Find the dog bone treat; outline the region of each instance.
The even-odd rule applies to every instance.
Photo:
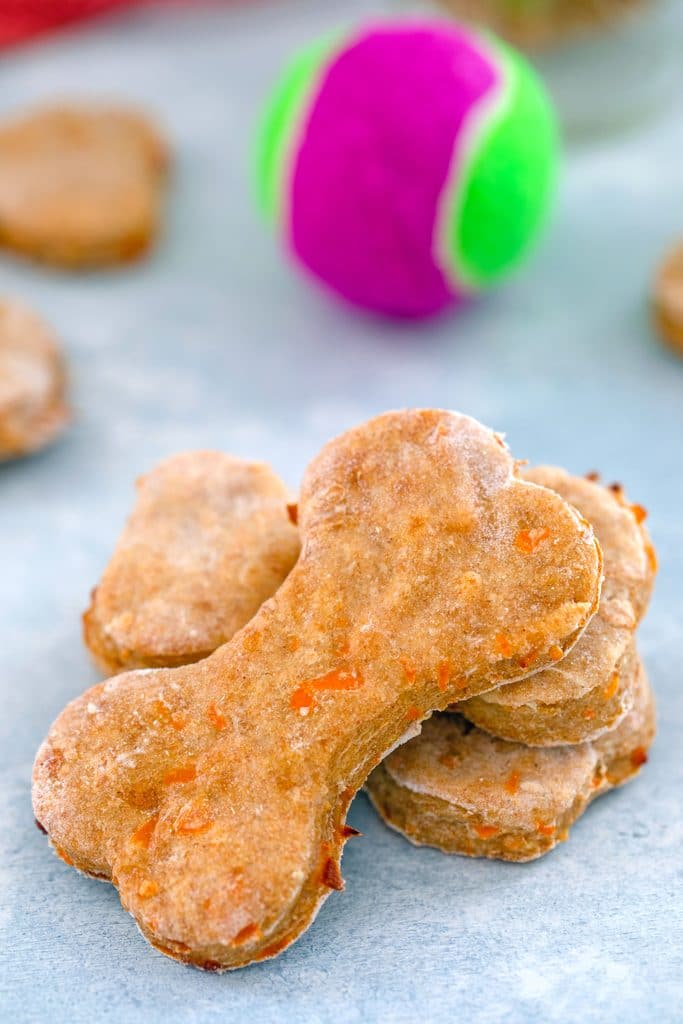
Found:
[[[104,670],[183,664],[207,655],[241,628],[275,590],[296,558],[295,530],[285,518],[286,490],[265,471],[241,480],[245,464],[225,456],[192,454],[172,459],[153,482],[150,501],[141,496],[141,508],[132,521],[85,617],[86,642]],[[591,521],[604,548],[607,583],[603,590],[600,610],[571,654],[555,667],[524,681],[494,690],[460,706],[480,726],[501,737],[539,745],[561,745],[595,737],[615,725],[630,709],[632,675],[621,671],[621,662],[650,594],[653,571],[647,553],[648,538],[642,524],[644,509],[627,504],[620,488],[607,489],[590,480],[573,478],[561,470],[542,468],[525,471],[527,480],[555,489]],[[253,516],[254,507],[247,509],[249,530],[222,505],[217,517],[211,513],[211,478],[217,499],[233,486],[244,496],[245,487],[251,487],[256,505],[263,506],[263,495],[255,491],[257,479],[266,484],[270,515]],[[519,546],[528,553],[549,538],[532,534],[518,537]],[[215,560],[215,552],[223,553],[214,578],[206,571],[207,557]],[[188,547],[188,521],[193,525],[194,550]],[[160,575],[155,565],[161,561],[164,572]],[[276,573],[271,566],[280,555]]]
[[[579,643],[563,661],[525,680],[481,695],[457,707],[470,721],[498,737],[531,745],[545,746],[562,745],[595,738],[618,723],[632,706],[632,675],[624,670],[623,660],[632,643],[634,630],[646,611],[655,575],[655,554],[643,523],[646,513],[641,506],[628,504],[619,484],[607,489],[592,479],[574,478],[561,469],[542,467],[523,470],[524,479],[554,489],[592,524],[603,551],[605,577],[599,609]],[[551,541],[542,531],[531,532],[518,538],[522,547],[528,551]],[[531,651],[529,665],[533,664],[534,655]]]
[[[683,355],[683,242],[668,253],[658,272],[655,282],[652,307],[654,323],[660,337],[676,354]]]
[[[43,321],[31,311],[14,300],[0,300],[0,461],[11,459],[33,452],[49,444],[61,431],[69,420],[69,412],[65,399],[65,371],[61,352],[51,331]]]
[[[84,616],[84,639],[97,664],[108,674],[139,667],[167,667],[193,662],[209,655],[245,625],[285,579],[300,553],[298,532],[288,516],[289,492],[277,476],[264,464],[248,462],[217,452],[189,452],[167,459],[139,481],[137,503]]]
[[[94,267],[137,259],[148,249],[158,230],[163,182],[168,161],[166,148],[152,124],[141,115],[125,109],[77,105],[46,107],[0,127],[0,244],[28,257],[66,268]]]
[[[519,658],[532,648],[542,669],[574,643],[599,605],[602,554],[589,525],[555,493],[517,478],[513,458],[499,438],[469,418],[442,411],[412,410],[385,414],[331,441],[307,468],[300,500],[302,554],[281,588],[231,641],[196,665],[123,674],[90,689],[61,713],[38,752],[34,769],[34,811],[59,854],[83,872],[112,880],[146,938],[166,954],[209,970],[232,968],[276,955],[302,933],[331,889],[342,889],[339,861],[349,831],[343,823],[350,800],[380,759],[434,709],[445,708],[458,692],[466,697],[524,674]],[[515,543],[520,532],[548,528],[553,540],[528,555]]]
[[[367,794],[385,822],[415,843],[435,846],[445,852],[523,862],[541,856],[567,837],[568,830],[594,798],[631,778],[644,762],[655,730],[653,697],[642,666],[633,647],[628,658],[628,671],[633,674],[634,707],[618,726],[595,741],[573,746],[538,749],[494,738],[459,715],[437,714],[424,724],[421,735],[394,751],[372,774],[366,784]]]

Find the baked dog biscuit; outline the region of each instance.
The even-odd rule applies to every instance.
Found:
[[[593,739],[614,726],[625,716],[632,704],[632,674],[625,670],[624,660],[633,641],[633,633],[644,614],[651,595],[656,565],[654,551],[643,523],[646,514],[642,506],[628,504],[619,485],[608,488],[591,479],[573,477],[560,468],[540,467],[523,470],[524,479],[554,489],[592,524],[603,551],[605,577],[598,613],[573,651],[558,664],[523,681],[494,690],[456,707],[472,722],[499,738],[540,746],[563,745]],[[531,532],[520,540],[528,549],[550,542],[544,534]]]
[[[42,320],[27,308],[12,300],[0,300],[0,461],[16,458],[43,448],[59,434],[71,417],[65,399],[65,370],[61,352],[50,330]]]
[[[307,928],[330,890],[343,888],[338,862],[349,831],[344,823],[349,803],[372,769],[430,710],[447,707],[457,692],[468,696],[521,675],[520,653],[535,649],[541,669],[573,644],[598,606],[602,566],[600,550],[590,527],[557,494],[516,478],[514,462],[500,438],[469,418],[444,411],[410,410],[385,414],[332,440],[312,462],[304,477],[300,506],[302,554],[281,588],[233,639],[205,660],[190,666],[124,674],[90,689],[61,713],[36,756],[33,791],[35,815],[59,853],[82,872],[112,880],[146,938],[165,954],[206,969],[220,970],[275,956]],[[550,528],[554,541],[528,556],[514,542],[520,531]]]
[[[164,461],[139,481],[137,503],[83,618],[85,641],[99,667],[108,674],[139,667],[167,667],[189,663],[207,656],[233,636],[275,592],[297,560],[300,544],[297,530],[288,514],[289,494],[284,484],[265,464],[248,462],[215,451],[181,453]]]
[[[445,852],[523,862],[541,856],[567,837],[568,830],[594,798],[634,776],[644,762],[655,731],[653,698],[643,667],[633,647],[628,657],[628,671],[633,675],[634,707],[618,726],[595,741],[573,746],[538,749],[498,739],[470,724],[460,715],[436,715],[423,725],[422,734],[395,751],[370,775],[365,790],[384,821],[414,843],[435,846]]]
[[[152,124],[140,114],[124,109],[77,105],[47,107],[0,127],[0,244],[27,257],[66,268],[94,267],[136,259],[148,249],[158,230],[163,183],[168,160],[166,148]]]
[[[683,243],[680,243],[668,253],[658,270],[654,283],[652,303],[652,314],[655,327],[662,341],[678,355],[683,355]]]

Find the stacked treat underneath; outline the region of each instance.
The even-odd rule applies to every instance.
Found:
[[[653,695],[634,640],[652,592],[657,563],[641,506],[628,503],[622,488],[548,467],[519,469],[500,438],[466,417],[433,410],[409,410],[380,417],[331,442],[306,471],[299,507],[270,468],[215,452],[190,452],[167,459],[139,482],[137,503],[84,616],[85,641],[101,669],[116,676],[72,703],[54,725],[35,762],[35,815],[60,855],[84,872],[113,880],[146,937],[163,952],[195,965],[220,970],[276,955],[300,934],[329,890],[344,887],[338,866],[344,842],[354,833],[343,823],[351,797],[362,785],[383,819],[409,839],[454,853],[523,862],[551,850],[592,799],[632,778],[644,763],[655,732]]]
[[[413,841],[432,845],[449,852],[522,861],[539,856],[567,837],[569,827],[595,797],[633,777],[644,762],[654,734],[654,704],[651,689],[635,643],[635,631],[649,603],[656,570],[656,556],[644,525],[645,509],[628,503],[620,486],[602,487],[593,473],[586,479],[572,477],[563,471],[546,467],[525,471],[526,478],[556,490],[592,524],[603,551],[605,575],[599,609],[573,650],[558,665],[453,706],[459,714],[435,716],[424,728],[421,736],[392,753],[372,774],[365,788],[383,819]],[[546,540],[540,535],[523,539],[529,549]]]

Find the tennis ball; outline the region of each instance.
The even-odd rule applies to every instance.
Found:
[[[314,42],[295,56],[277,86],[264,114],[257,150],[257,187],[260,203],[298,263],[332,291],[358,307],[397,317],[428,317],[492,285],[520,263],[540,231],[552,198],[558,161],[556,120],[549,99],[529,65],[513,50],[492,38],[448,21],[402,20],[367,24],[349,32]]]

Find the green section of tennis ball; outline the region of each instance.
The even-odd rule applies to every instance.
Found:
[[[483,124],[480,140],[473,150],[463,184],[455,184],[448,217],[448,248],[457,277],[479,288],[489,286],[520,262],[545,221],[554,194],[559,162],[558,132],[555,113],[544,88],[526,61],[509,48],[496,45],[503,70],[505,83],[498,100]]]

